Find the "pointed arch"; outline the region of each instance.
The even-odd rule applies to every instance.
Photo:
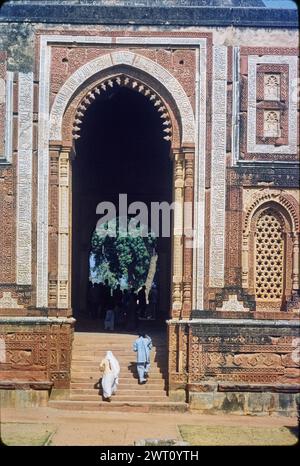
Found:
[[[248,293],[256,296],[256,308],[262,310],[286,310],[293,294],[299,289],[299,218],[296,205],[296,201],[291,195],[280,192],[273,192],[255,197],[247,210],[244,221],[243,244],[243,288],[246,288]]]
[[[84,83],[104,71],[120,65],[125,65],[128,69],[137,70],[149,76],[162,86],[174,101],[178,113],[180,117],[180,121],[182,132],[181,145],[193,145],[195,142],[195,127],[193,110],[190,102],[182,86],[170,72],[157,63],[145,57],[129,51],[116,51],[97,58],[87,63],[81,67],[72,74],[61,88],[54,101],[50,114],[50,141],[58,141],[62,140],[62,129],[63,117],[70,102],[73,96]]]
[[[260,207],[269,202],[272,202],[279,205],[286,213],[287,218],[290,220],[293,230],[295,231],[299,230],[299,215],[297,211],[297,207],[295,204],[295,200],[289,195],[274,193],[268,193],[255,198],[247,210],[244,221],[244,234],[249,233],[250,226],[252,218],[255,213]]]

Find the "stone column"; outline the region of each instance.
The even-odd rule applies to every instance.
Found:
[[[50,146],[49,179],[49,230],[48,234],[49,248],[49,261],[48,265],[49,269],[48,304],[50,308],[57,308],[57,300],[58,292],[57,288],[58,284],[58,240],[59,218],[59,164],[60,146]]]
[[[182,155],[179,151],[175,151],[174,160],[174,199],[175,203],[174,220],[173,245],[173,278],[172,301],[172,317],[179,318],[182,307],[182,288],[183,266],[183,201],[184,179],[184,161]]]
[[[194,151],[192,150],[184,150],[185,171],[184,186],[184,244],[183,267],[183,301],[182,318],[189,318],[192,306],[192,274],[193,252],[193,199],[194,177]]]
[[[242,245],[242,288],[247,289],[249,285],[248,274],[248,269],[249,271],[248,264],[248,259],[249,261],[248,254],[248,253],[249,233],[245,233],[247,234],[243,234]]]
[[[70,176],[69,171],[70,159],[69,161],[70,148],[62,148],[59,160],[59,219],[58,242],[58,308],[65,309],[69,308],[69,270],[70,262],[69,239],[69,219],[70,215],[69,208],[69,180]]]
[[[293,232],[293,252],[292,273],[292,288],[293,292],[295,292],[299,290],[299,233],[295,232],[294,234]]]

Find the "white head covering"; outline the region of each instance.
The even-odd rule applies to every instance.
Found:
[[[120,366],[118,360],[116,359],[111,351],[107,351],[106,355],[106,359],[109,361],[111,369],[113,373],[115,378],[117,379],[119,375],[120,371]]]

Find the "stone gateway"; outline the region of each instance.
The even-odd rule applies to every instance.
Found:
[[[118,194],[127,193],[129,204],[137,201],[175,203],[171,238],[160,238],[151,267],[157,270],[159,284],[156,314],[157,324],[167,328],[166,349],[163,355],[168,401],[188,403],[190,408],[204,412],[276,413],[295,414],[299,403],[299,326],[300,304],[299,279],[299,131],[298,23],[296,5],[287,0],[282,8],[271,8],[268,0],[199,1],[179,0],[108,1],[10,1],[4,3],[0,11],[0,400],[7,405],[44,405],[57,397],[69,397],[75,329],[87,307],[90,243],[98,218],[96,208],[101,200],[116,203]]]

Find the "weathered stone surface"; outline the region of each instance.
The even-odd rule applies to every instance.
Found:
[[[36,318],[22,318],[0,318],[0,334],[5,343],[5,354],[0,363],[0,377],[2,381],[6,381],[10,387],[15,389],[24,388],[28,388],[37,389],[37,385],[42,389],[49,389],[50,385],[56,388],[68,388],[70,381],[70,371],[71,353],[73,334],[72,321],[68,324],[68,320],[61,320],[42,318]]]
[[[163,25],[167,23],[173,25],[181,25],[230,26],[293,27],[298,28],[297,15],[297,10],[286,9],[282,10],[272,9],[268,10],[262,2],[252,0],[242,4],[244,8],[240,8],[240,3],[231,1],[226,3],[216,2],[212,4],[206,2],[188,3],[182,0],[178,2],[167,0],[158,3],[154,1],[132,3],[122,2],[119,6],[104,2],[98,6],[90,2],[88,9],[83,5],[72,2],[61,4],[50,5],[43,2],[39,5],[33,5],[27,4],[20,6],[16,4],[5,4],[1,11],[0,19],[8,21],[14,20],[22,22],[29,17],[32,21],[39,22],[82,24],[128,24],[145,25],[150,24]]]
[[[19,408],[46,407],[49,399],[49,393],[48,388],[44,389],[36,389],[36,387],[31,389],[21,389],[9,390],[0,388],[1,407],[15,408]]]
[[[278,414],[292,416],[297,416],[297,394],[277,393],[271,393],[267,392],[263,393],[249,393],[247,392],[241,393],[237,391],[229,394],[219,393],[215,393],[207,397],[207,394],[193,393],[191,397],[190,408],[193,411],[204,413],[211,413],[215,414],[226,413],[250,415],[263,415]]]

